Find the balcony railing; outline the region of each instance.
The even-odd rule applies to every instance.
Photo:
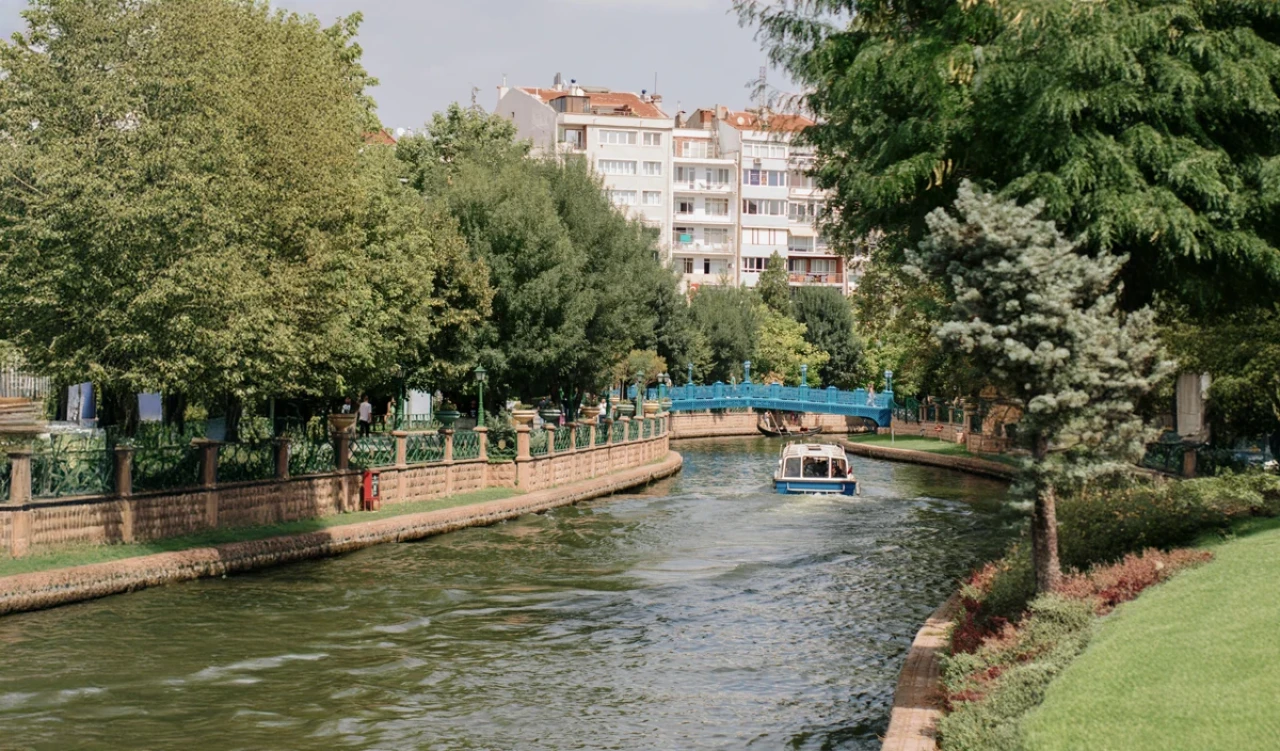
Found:
[[[803,285],[810,284],[843,284],[844,276],[842,272],[824,273],[803,273],[791,272],[789,276],[790,283]]]
[[[711,182],[704,180],[675,180],[673,183],[673,190],[678,191],[699,191],[722,192],[727,193],[732,191],[736,184],[735,182]]]
[[[721,154],[719,147],[715,144],[711,143],[707,144],[705,149],[686,152],[683,148],[684,143],[673,143],[673,156],[677,159],[719,159],[728,158]]]
[[[682,242],[676,241],[672,243],[672,252],[677,252],[688,253],[692,252],[699,253],[731,253],[735,250],[733,241],[707,243],[698,241],[692,242]]]
[[[585,143],[568,141],[561,141],[556,143],[556,150],[558,154],[576,154],[585,153],[586,149]]]
[[[681,212],[677,210],[673,215],[676,220],[685,222],[696,223],[727,223],[733,219],[729,213],[721,214],[711,214],[704,211],[698,212]]]

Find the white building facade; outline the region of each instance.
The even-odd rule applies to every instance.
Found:
[[[830,248],[817,228],[825,197],[807,173],[813,163],[813,152],[792,143],[795,134],[813,123],[802,117],[780,113],[732,111],[720,106],[670,118],[660,108],[660,97],[566,83],[558,75],[551,88],[500,87],[496,113],[514,121],[519,138],[531,140],[537,154],[581,155],[602,179],[607,196],[626,213],[659,231],[663,256],[681,274],[687,290],[718,284],[754,286],[774,252],[784,258],[792,286],[832,286],[847,294],[855,289],[865,266],[866,257],[843,257]]]
[[[674,121],[659,108],[660,97],[579,86],[573,81],[566,84],[559,77],[550,89],[500,87],[496,113],[514,121],[518,138],[532,140],[535,153],[582,156],[602,179],[607,196],[623,211],[659,232],[664,252],[668,252],[672,225],[671,182],[672,176],[671,141]]]

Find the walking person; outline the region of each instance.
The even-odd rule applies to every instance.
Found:
[[[397,410],[397,401],[394,397],[388,400],[386,408],[385,423],[387,430],[399,429],[395,418]]]
[[[357,419],[359,426],[360,435],[363,437],[370,435],[372,419],[372,406],[367,395],[361,397],[361,401],[358,408]]]
[[[350,414],[353,410],[353,406],[351,397],[346,397],[343,404],[341,408],[341,414]]]

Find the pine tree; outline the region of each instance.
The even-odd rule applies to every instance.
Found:
[[[908,259],[919,278],[943,281],[950,304],[948,320],[935,332],[945,347],[962,353],[986,371],[988,379],[1006,396],[1016,399],[1024,411],[1018,430],[1031,449],[1032,459],[1024,469],[1022,488],[1034,494],[1032,539],[1038,591],[1051,590],[1059,578],[1055,506],[1058,489],[1140,457],[1148,432],[1134,407],[1172,369],[1156,339],[1154,314],[1148,307],[1126,315],[1116,308],[1120,290],[1114,281],[1125,258],[1107,255],[1092,259],[1078,253],[1076,244],[1065,239],[1052,221],[1041,219],[1042,204],[1020,205],[980,191],[967,182],[960,185],[954,216],[941,209],[928,215],[929,236]]]

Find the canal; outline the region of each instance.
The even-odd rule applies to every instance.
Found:
[[[67,751],[71,749],[390,749],[556,750],[586,749],[872,749],[886,729],[895,680],[914,631],[972,565],[1001,551],[1018,526],[1003,504],[1003,484],[944,470],[852,458],[865,493],[856,499],[774,495],[769,482],[779,443],[762,438],[676,443],[686,460],[683,474],[642,491],[488,527],[235,577],[175,585],[68,607],[0,619],[0,748]]]

